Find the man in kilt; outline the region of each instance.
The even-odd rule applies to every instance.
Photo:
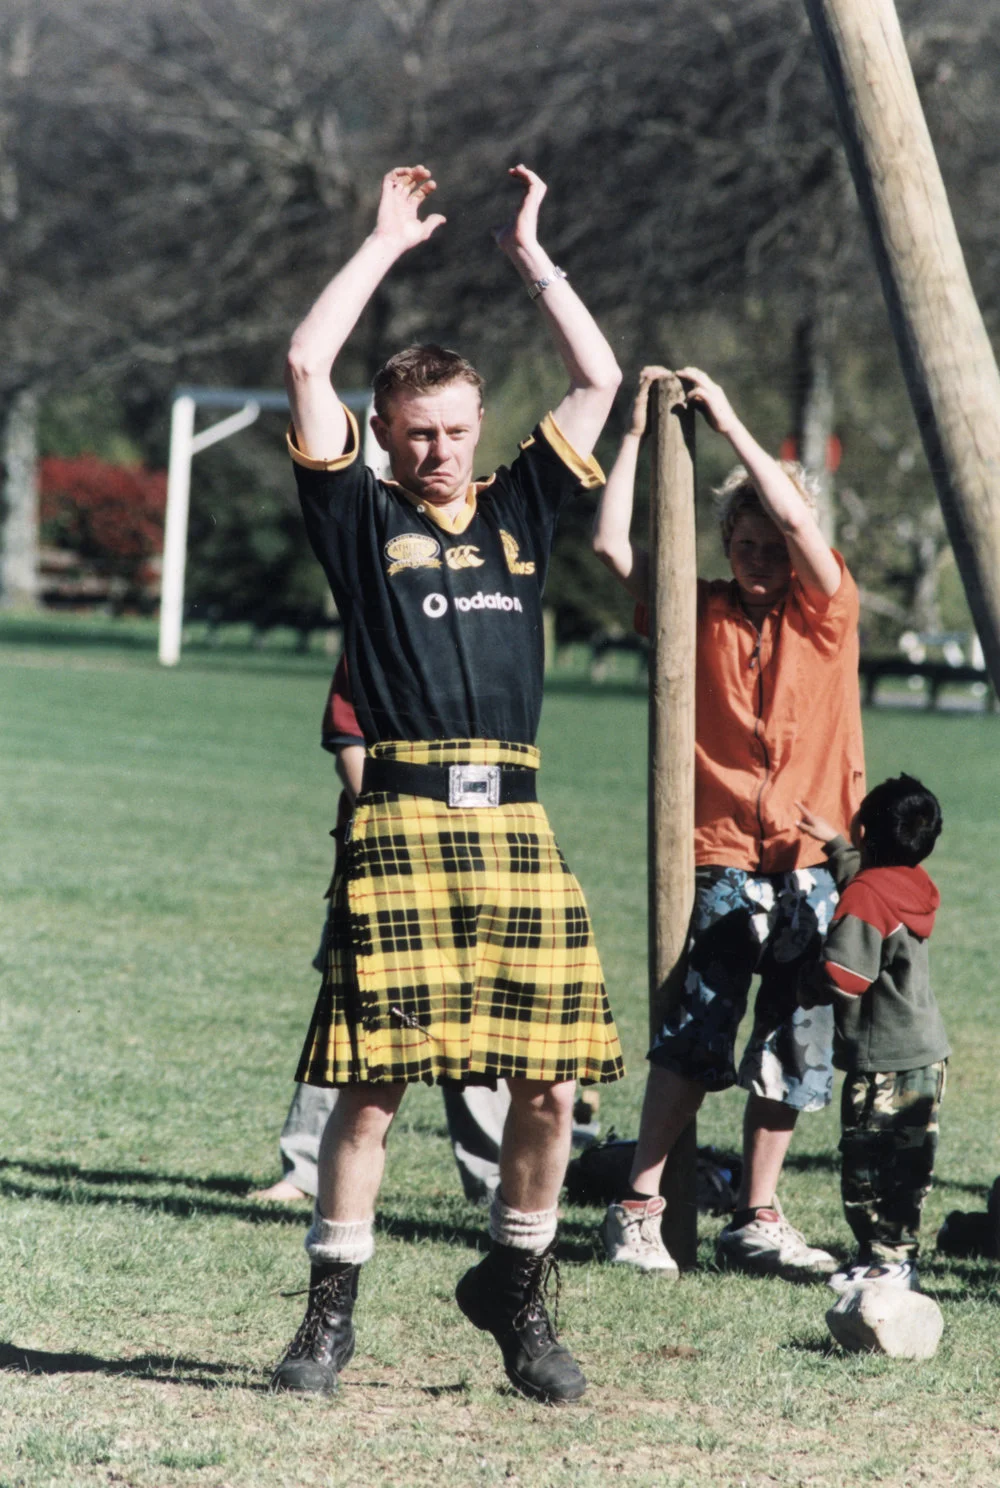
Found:
[[[575,1081],[614,1081],[624,1070],[584,898],[556,845],[535,791],[543,661],[541,597],[559,510],[568,499],[604,480],[592,452],[621,378],[613,353],[583,304],[537,241],[537,218],[546,187],[522,165],[510,172],[523,191],[518,212],[496,236],[544,317],[570,377],[567,395],[522,444],[516,460],[481,483],[472,478],[482,416],[480,376],[461,356],[436,346],[411,347],[392,358],[374,379],[374,433],[388,456],[392,479],[380,482],[360,461],[358,426],[331,388],[332,365],[370,298],[396,260],[436,231],[445,218],[418,214],[436,185],[425,167],[393,169],[383,180],[375,229],[321,295],[293,337],[286,372],[293,419],[289,442],[307,529],[341,612],[355,708],[368,750],[361,792],[333,891],[327,966],[297,1078],[341,1092],[321,1145],[317,1204],[305,1244],[312,1266],[306,1317],[273,1376],[272,1388],[329,1394],[354,1348],[353,1310],[360,1268],[372,1255],[374,1209],[383,1171],[386,1136],[408,1082],[507,1083],[512,1097],[500,1154],[500,1185],[490,1211],[490,1252],[458,1282],[458,1305],[473,1324],[497,1338],[508,1377],[523,1394],[550,1402],[579,1399],[587,1382],[552,1327],[542,1294],[556,1231],[558,1196],[570,1148]]]

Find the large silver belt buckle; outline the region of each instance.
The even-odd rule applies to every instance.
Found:
[[[499,765],[451,765],[449,769],[449,785],[448,806],[454,808],[497,807],[500,803],[500,791],[501,771]]]

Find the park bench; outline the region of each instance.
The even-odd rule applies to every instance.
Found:
[[[861,657],[859,670],[863,685],[863,701],[866,706],[876,705],[879,682],[889,678],[904,679],[919,678],[925,682],[926,708],[934,711],[938,706],[943,687],[947,685],[962,685],[981,684],[985,686],[986,707],[991,711],[998,710],[998,700],[985,669],[967,664],[954,665],[944,660],[912,660],[904,656]]]
[[[985,669],[965,663],[953,664],[945,660],[913,660],[903,655],[862,656],[859,666],[864,706],[877,705],[879,682],[888,679],[921,679],[925,684],[926,708],[932,711],[938,708],[943,688],[947,686],[967,686],[978,684],[985,687],[985,707],[991,711],[1000,711],[1000,704]],[[602,633],[595,637],[591,646],[590,679],[598,683],[606,677],[608,658],[614,654],[628,654],[637,657],[640,678],[645,672],[648,664],[648,642],[636,634],[618,634]]]

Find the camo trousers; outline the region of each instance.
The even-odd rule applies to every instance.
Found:
[[[882,1261],[914,1260],[919,1248],[918,1234],[924,1200],[930,1190],[938,1137],[938,1114],[946,1083],[946,1059],[927,1066],[906,1071],[848,1074],[844,1081],[841,1105],[842,1196],[846,1218],[858,1241],[860,1257]]]

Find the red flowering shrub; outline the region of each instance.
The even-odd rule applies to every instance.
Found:
[[[42,540],[48,545],[74,552],[96,573],[124,580],[129,590],[140,590],[147,575],[148,560],[162,553],[166,494],[166,473],[137,466],[114,466],[89,453],[71,458],[44,457],[39,467]]]

